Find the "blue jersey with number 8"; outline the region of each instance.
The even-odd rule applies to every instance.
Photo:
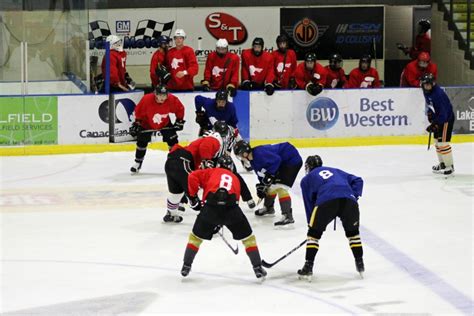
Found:
[[[301,188],[308,222],[315,206],[318,206],[330,200],[341,198],[347,198],[356,201],[362,195],[363,183],[362,178],[353,175],[336,168],[321,166],[322,167],[315,168],[301,180]]]

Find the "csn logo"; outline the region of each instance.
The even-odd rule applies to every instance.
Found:
[[[314,128],[318,130],[325,130],[329,129],[334,126],[338,119],[339,115],[339,110],[337,105],[332,99],[325,97],[321,97],[312,101],[308,106],[306,113],[306,117],[309,124]]]
[[[215,12],[208,15],[205,21],[206,28],[213,37],[217,39],[223,38],[227,40],[229,44],[234,45],[240,44],[246,41],[248,34],[246,28],[243,23],[236,18],[231,15],[225,13],[219,12]]]

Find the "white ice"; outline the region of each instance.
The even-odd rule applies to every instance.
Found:
[[[364,178],[364,194],[360,200],[362,236],[366,269],[364,280],[359,278],[341,224],[335,232],[331,222],[322,238],[316,259],[313,282],[297,280],[296,271],[304,264],[304,247],[270,269],[264,282],[257,281],[241,243],[239,254],[235,256],[218,236],[203,243],[188,277],[184,279],[179,274],[186,242],[197,213],[188,209],[181,224],[164,224],[162,220],[166,206],[167,186],[163,168],[166,152],[149,150],[141,173],[133,177],[128,171],[133,162],[133,152],[90,154],[14,157],[1,157],[1,275],[0,315],[150,315],[160,313],[271,314],[280,313],[303,314],[384,314],[388,313],[433,314],[472,314],[473,286],[473,161],[474,144],[453,144],[456,173],[452,178],[431,174],[431,166],[436,160],[434,149],[427,151],[425,146],[388,146],[300,149],[302,157],[316,153],[322,156],[326,165],[340,168]],[[275,260],[305,239],[306,225],[299,183],[303,174],[302,170],[291,196],[296,224],[292,228],[277,229],[272,225],[276,218],[256,218],[252,211],[242,207],[254,230],[262,257],[267,261]],[[256,176],[245,172],[244,177],[253,189]],[[226,237],[234,244],[228,231]]]

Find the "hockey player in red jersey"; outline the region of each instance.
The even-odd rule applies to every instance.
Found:
[[[296,88],[296,82],[294,77],[294,73],[296,69],[297,65],[297,60],[295,51],[289,48],[289,44],[288,37],[284,34],[278,36],[276,40],[278,50],[275,50],[272,54],[274,62],[274,67],[275,79],[273,83],[276,88],[281,89],[292,89]]]
[[[188,189],[188,174],[199,168],[214,167],[213,159],[216,159],[224,154],[225,150],[221,136],[217,133],[211,133],[190,143],[187,147],[183,147],[177,144],[172,147],[165,163],[165,171],[167,179],[169,194],[167,201],[167,212],[163,219],[166,222],[173,222],[178,223],[182,221],[182,217],[178,213],[179,204],[182,198]]]
[[[240,61],[238,56],[236,54],[228,52],[228,43],[226,39],[219,39],[216,43],[216,50],[210,53],[207,58],[204,74],[204,80],[202,81],[203,91],[208,91],[227,90],[232,97],[236,95],[238,83],[239,71],[239,65]]]
[[[359,61],[359,67],[352,70],[349,75],[349,80],[345,88],[376,88],[380,87],[379,75],[376,69],[371,66],[371,61],[372,59],[370,55],[363,55]]]
[[[168,82],[171,77],[171,75],[166,68],[165,63],[166,56],[171,38],[165,35],[161,35],[158,39],[159,48],[155,51],[152,57],[150,67],[150,76],[152,83],[152,87],[154,88],[158,85],[164,85]]]
[[[307,53],[305,59],[305,60],[298,65],[295,72],[295,77],[298,88],[306,90],[309,94],[315,96],[322,92],[323,88],[326,83],[327,71],[322,65],[317,62],[317,58],[315,53]]]
[[[135,84],[126,71],[126,65],[127,53],[123,49],[123,40],[116,35],[109,35],[106,40],[110,45],[110,92],[121,92],[126,91],[133,90]],[[104,55],[101,66],[102,75],[105,80],[106,66],[106,59]]]
[[[273,68],[273,56],[268,52],[264,51],[264,42],[262,38],[256,37],[252,43],[252,48],[243,50],[241,58],[242,58],[241,79],[241,89],[246,90],[260,90],[264,89],[267,95],[272,95],[275,89],[273,82],[275,78]]]
[[[400,86],[403,87],[420,87],[420,80],[423,75],[427,73],[433,74],[435,81],[437,78],[437,65],[431,62],[429,53],[425,52],[421,52],[416,60],[410,61],[402,72]]]
[[[325,66],[327,73],[325,88],[340,88],[344,87],[347,83],[347,81],[344,69],[342,67],[343,63],[342,56],[337,53],[330,55],[329,61],[329,65]]]
[[[167,68],[170,72],[171,78],[167,85],[168,88],[173,91],[192,91],[194,88],[194,83],[193,78],[198,72],[198,65],[195,53],[191,47],[184,45],[184,39],[187,37],[183,29],[176,29],[174,36],[175,46],[168,51],[166,58],[166,62]]]
[[[184,116],[185,110],[183,105],[177,97],[169,93],[164,86],[158,86],[153,93],[146,94],[139,102],[135,109],[135,121],[130,129],[131,136],[137,137],[137,142],[135,156],[135,162],[131,169],[131,173],[137,173],[141,168],[147,148],[148,143],[151,141],[152,134],[157,130],[162,136],[163,142],[167,143],[169,148],[178,143],[178,136],[176,132],[184,129]],[[175,124],[171,123],[170,114],[174,114],[176,118]]]
[[[200,210],[192,229],[185,252],[181,272],[183,277],[188,276],[195,257],[203,240],[211,240],[214,233],[218,232],[222,226],[226,226],[232,233],[234,239],[242,241],[252,265],[255,274],[257,278],[264,278],[267,274],[261,264],[261,259],[257,245],[256,239],[253,233],[250,225],[246,217],[238,205],[240,194],[240,188],[239,181],[231,170],[233,164],[231,158],[227,156],[223,156],[218,159],[217,168],[194,171],[188,176],[188,190],[191,207],[196,210]],[[201,187],[203,190],[202,203],[197,194]]]
[[[415,40],[415,45],[412,47],[406,47],[405,45],[398,43],[397,45],[398,49],[402,50],[406,55],[409,55],[412,60],[416,60],[421,52],[426,52],[431,54],[431,24],[429,20],[425,19],[421,19],[417,25],[417,34]]]

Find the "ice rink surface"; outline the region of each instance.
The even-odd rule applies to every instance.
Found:
[[[162,220],[166,207],[167,186],[163,168],[166,152],[149,150],[140,175],[131,176],[128,171],[133,161],[133,152],[43,156],[1,157],[1,244],[0,315],[152,315],[161,313],[246,314],[368,314],[375,315],[398,314],[460,314],[471,315],[473,311],[473,168],[474,144],[453,144],[456,175],[451,177],[433,175],[430,170],[436,159],[434,149],[428,152],[425,146],[386,146],[300,149],[303,160],[310,154],[320,154],[325,164],[361,176],[365,182],[363,196],[360,200],[362,237],[366,270],[364,280],[357,275],[347,240],[339,221],[335,232],[331,222],[321,240],[312,283],[297,279],[296,272],[304,264],[304,247],[270,269],[264,282],[257,281],[241,243],[238,255],[234,255],[217,234],[211,242],[204,241],[194,262],[191,274],[184,280],[179,273],[188,236],[197,213],[187,208],[181,224],[164,224]],[[252,211],[242,206],[254,230],[263,260],[274,261],[306,238],[306,223],[298,181],[304,176],[302,169],[292,193],[295,225],[277,229],[272,224],[278,217],[256,218]],[[252,173],[242,173],[253,191],[256,178]],[[226,230],[226,237],[237,245]]]

